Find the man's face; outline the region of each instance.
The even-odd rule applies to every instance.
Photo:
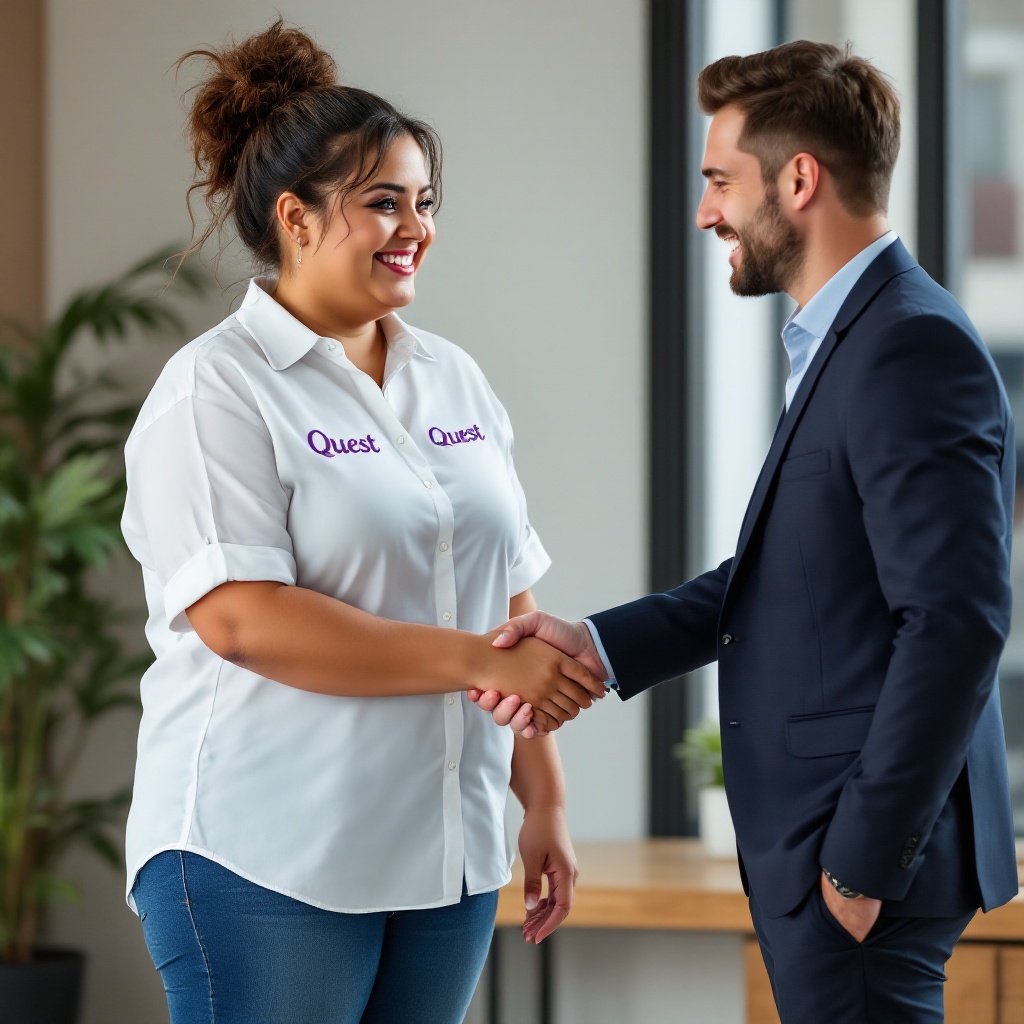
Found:
[[[718,236],[730,245],[729,263],[733,270],[729,284],[736,295],[757,296],[785,291],[799,273],[804,257],[803,240],[795,228],[786,218],[780,204],[778,186],[763,184],[760,162],[756,157],[739,149],[738,144],[743,128],[743,115],[736,107],[725,107],[712,118],[702,169],[707,185],[697,212],[697,226],[704,230],[713,228]]]

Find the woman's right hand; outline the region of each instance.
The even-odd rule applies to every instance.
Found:
[[[531,704],[535,715],[544,714],[546,729],[555,728],[578,715],[580,710],[592,706],[593,700],[605,697],[606,689],[602,682],[575,659],[532,637],[523,638],[514,647],[503,649],[490,646],[501,630],[497,630],[481,639],[487,643],[489,650],[481,677],[473,680],[474,688],[485,691],[495,690],[505,697],[515,694],[525,704]]]

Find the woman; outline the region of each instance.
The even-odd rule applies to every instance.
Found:
[[[526,810],[519,842],[527,875],[526,939],[540,942],[567,913],[577,869],[565,826],[562,772],[552,739],[515,741],[463,696],[470,686],[517,693],[560,722],[574,715],[604,688],[574,661],[533,640],[506,652],[492,647],[488,631],[534,605],[529,589],[550,562],[530,524],[511,459],[512,435],[507,416],[471,359],[448,341],[407,327],[393,312],[413,299],[415,276],[433,237],[441,151],[431,130],[370,93],[336,84],[334,63],[308,36],[277,25],[221,52],[201,51],[212,71],[196,90],[189,123],[200,188],[215,218],[203,239],[229,217],[268,278],[253,280],[239,311],[172,357],[145,403],[125,450],[130,488],[122,528],[144,575],[155,664],[145,676],[136,783],[128,830],[129,895],[166,988],[173,1024],[325,1024],[462,1020],[487,953],[499,888],[510,877],[502,814],[508,782]],[[549,897],[539,901],[541,874],[549,878]]]

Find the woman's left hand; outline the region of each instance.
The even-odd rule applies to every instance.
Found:
[[[519,835],[519,847],[525,871],[524,893],[527,915],[523,927],[523,936],[526,942],[538,944],[562,923],[571,909],[575,884],[579,871],[566,824],[564,808],[560,806],[540,806],[526,811]],[[548,895],[542,898],[542,879],[546,875],[548,883]]]

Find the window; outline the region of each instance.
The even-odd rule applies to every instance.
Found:
[[[965,212],[970,223],[966,224],[961,288],[954,288],[992,353],[1007,388],[1017,425],[1017,498],[1015,504],[1012,573],[1015,596],[1020,595],[1024,586],[1024,310],[1019,299],[1024,276],[1024,142],[1018,127],[1024,122],[1024,5],[996,0],[967,0],[966,25],[960,55],[966,88],[958,98],[967,144],[957,151],[963,164],[953,181],[964,183],[954,205]],[[1016,600],[1011,635],[1000,666],[1001,690],[1015,818],[1018,834],[1024,833],[1024,602]]]

